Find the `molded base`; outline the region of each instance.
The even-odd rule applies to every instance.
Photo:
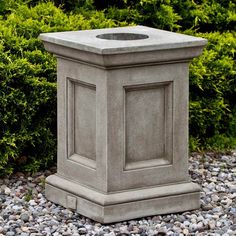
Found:
[[[109,223],[147,216],[185,211],[200,208],[200,189],[198,185],[190,182],[184,183],[180,183],[169,185],[153,187],[142,189],[125,191],[123,192],[109,193],[105,194],[81,185],[75,182],[70,181],[58,175],[50,175],[46,181],[46,198],[53,202],[74,210],[83,215],[101,223]]]

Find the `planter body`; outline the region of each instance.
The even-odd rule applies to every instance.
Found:
[[[46,196],[49,200],[74,210],[97,221],[107,223],[156,214],[163,214],[195,209],[199,207],[200,187],[189,180],[188,171],[188,76],[189,61],[200,54],[203,47],[206,43],[205,39],[183,35],[141,26],[72,32],[50,33],[40,35],[47,50],[55,54],[58,61],[58,169],[57,174],[48,177],[46,181]]]

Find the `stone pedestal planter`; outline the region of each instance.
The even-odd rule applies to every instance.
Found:
[[[177,212],[199,208],[199,187],[190,181],[188,174],[188,70],[190,60],[200,54],[203,47],[206,43],[205,39],[188,36],[141,26],[70,32],[49,33],[40,35],[47,50],[55,54],[58,61],[58,173],[48,177],[46,181],[46,195],[49,200],[75,210],[84,215],[98,221],[107,223],[151,215]]]

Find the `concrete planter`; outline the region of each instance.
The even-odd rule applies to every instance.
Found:
[[[207,41],[203,39],[141,26],[130,27],[70,32],[49,33],[40,35],[47,50],[55,54],[58,61],[58,173],[48,177],[46,181],[46,195],[49,200],[75,210],[84,215],[98,221],[107,223],[156,214],[161,214],[195,209],[199,207],[199,187],[190,181],[188,174],[188,70],[190,60],[199,55]]]

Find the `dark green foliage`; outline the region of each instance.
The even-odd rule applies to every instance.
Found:
[[[226,0],[222,1],[214,0],[120,0],[103,1],[91,0],[56,0],[49,2],[45,0],[0,0],[0,175],[8,174],[16,170],[36,171],[41,168],[45,168],[55,163],[56,149],[56,59],[44,50],[42,43],[38,38],[39,33],[48,32],[88,29],[120,26],[140,24],[170,30],[184,32],[189,34],[203,37],[209,40],[208,45],[201,56],[193,61],[190,68],[190,146],[191,150],[202,149],[222,149],[236,147],[236,81],[235,56],[236,44],[235,23],[236,17],[234,1]]]
[[[206,148],[210,148],[209,142],[212,143],[212,137],[224,139],[222,135],[227,135],[233,137],[232,142],[235,143],[234,139],[236,140],[235,128],[236,106],[235,102],[236,94],[236,68],[235,66],[236,32],[216,33],[218,32],[209,34],[207,33],[197,35],[208,39],[208,45],[201,56],[193,61],[190,67],[190,132],[191,136],[198,140],[200,146]]]
[[[146,0],[141,0],[139,1],[124,1],[125,3],[122,8],[110,7],[106,10],[106,15],[110,18],[124,21],[125,20],[130,23],[140,24],[153,27],[169,30],[176,30],[180,28],[179,21],[181,20],[181,16],[175,12],[173,7],[171,5],[171,1]]]
[[[113,3],[108,4],[107,15],[114,19],[131,21],[137,24],[141,23],[149,26],[172,30],[180,29],[182,30],[190,29],[202,32],[225,31],[226,29],[231,30],[235,30],[236,24],[236,5],[235,1],[229,0],[154,0],[123,0],[123,4],[116,4],[116,1],[107,1]]]
[[[17,9],[11,9],[11,12],[5,15],[5,19],[0,20],[0,175],[10,173],[14,170],[20,170],[35,171],[40,168],[49,166],[55,159],[56,155],[56,67],[55,58],[44,50],[42,43],[37,37],[42,32],[46,32],[85,29],[112,27],[118,25],[113,20],[107,19],[103,13],[94,11],[90,15],[74,14],[66,15],[61,9],[57,8],[51,3],[41,3],[32,8],[23,4],[15,5]]]

